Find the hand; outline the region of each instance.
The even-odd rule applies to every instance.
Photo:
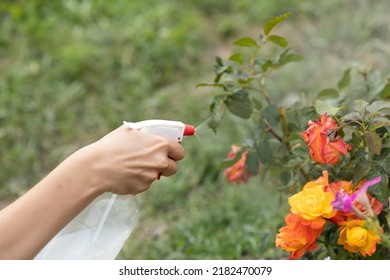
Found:
[[[160,173],[165,176],[170,176],[176,173],[178,169],[178,165],[176,161],[180,160],[184,157],[185,151],[181,144],[163,137],[150,134],[130,129],[124,126],[121,126],[94,143],[82,149],[87,155],[87,166],[88,174],[92,180],[94,186],[97,186],[104,191],[109,191],[118,194],[136,194],[147,190]]]
[[[153,181],[157,179],[158,174],[169,176],[175,174],[178,169],[177,161],[184,157],[184,149],[180,144],[162,137],[134,130],[121,126],[94,143],[80,149],[67,158],[25,194],[12,204],[0,211],[0,259],[31,259],[67,224],[98,196],[105,192],[112,192],[118,194],[136,194],[149,188]]]

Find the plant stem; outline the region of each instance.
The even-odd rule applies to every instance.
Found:
[[[270,132],[277,140],[283,144],[285,144],[281,136],[279,135],[278,134],[272,127],[268,121],[264,118],[263,117],[263,121],[266,125],[265,131],[268,132]],[[290,153],[289,147],[286,147],[288,150]]]
[[[390,248],[390,238],[387,234],[383,233],[378,220],[375,221],[371,218],[373,217],[365,216],[365,220],[367,220],[369,229],[375,232],[380,236],[381,240],[381,245],[386,246],[384,247]]]
[[[284,141],[284,139],[274,130],[269,122],[264,118],[263,117],[263,122],[264,122],[266,126],[265,131],[270,133],[281,143],[285,146],[289,154],[293,154],[292,149],[290,144],[288,141]],[[305,169],[301,166],[299,169],[302,174],[308,181],[313,181],[307,173]]]
[[[260,91],[263,95],[266,100],[267,104],[270,105],[271,105],[271,100],[270,102],[269,94],[265,86],[265,77],[263,76],[257,79],[257,80],[261,89]]]
[[[359,125],[365,132],[366,128],[364,124],[364,123],[357,121],[349,121],[351,122],[347,122],[343,124],[338,127],[339,129],[343,128],[343,127],[354,123]]]

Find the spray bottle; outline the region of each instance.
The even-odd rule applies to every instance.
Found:
[[[104,259],[115,259],[121,249],[133,230],[138,218],[139,212],[139,204],[135,195],[118,195],[110,193],[105,193],[96,199],[76,217],[49,242],[34,259],[75,259],[80,260],[85,259],[89,260]],[[177,121],[159,120],[147,120],[133,123],[124,121],[123,124],[132,129],[136,129],[144,132],[165,137],[168,139],[181,142],[184,136],[194,135],[195,131],[194,127]]]

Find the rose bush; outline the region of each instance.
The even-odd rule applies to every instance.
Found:
[[[390,133],[390,79],[382,78],[379,72],[351,67],[345,70],[337,85],[326,88],[315,94],[302,94],[297,102],[285,104],[281,96],[269,91],[268,78],[289,63],[302,61],[303,57],[288,48],[288,40],[282,36],[273,34],[273,30],[288,18],[290,14],[284,14],[265,21],[261,34],[257,39],[246,37],[239,39],[233,43],[239,50],[226,60],[216,57],[214,81],[197,85],[217,88],[222,93],[214,96],[210,106],[209,127],[216,131],[227,111],[234,115],[251,123],[253,129],[240,145],[235,144],[227,160],[221,164],[228,181],[240,184],[261,173],[263,178],[270,181],[288,196],[290,210],[276,235],[275,245],[290,253],[290,259],[330,257],[334,259],[376,258],[390,259],[389,221]]]

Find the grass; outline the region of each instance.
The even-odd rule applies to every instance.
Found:
[[[100,137],[120,124],[122,120],[139,120],[155,118],[177,119],[200,126],[207,118],[209,101],[216,91],[195,88],[196,83],[212,81],[214,57],[218,55],[225,58],[233,52],[232,42],[239,37],[248,36],[257,37],[263,20],[290,10],[293,16],[276,30],[289,39],[291,48],[306,58],[304,62],[290,65],[276,76],[271,78],[270,89],[273,98],[286,98],[303,92],[307,94],[336,84],[345,68],[354,65],[371,66],[388,74],[389,20],[386,13],[386,1],[315,1],[220,1],[216,0],[156,1],[76,1],[15,0],[0,3],[0,150],[0,200],[5,205],[23,193],[72,151]],[[187,152],[186,158],[180,163],[180,172],[173,178],[167,178],[155,183],[149,191],[139,196],[142,211],[138,225],[118,258],[125,259],[254,259],[261,258],[280,259],[288,256],[274,246],[274,238],[288,207],[286,199],[277,192],[278,186],[253,178],[247,186],[235,186],[226,182],[218,165],[226,156],[232,143],[240,141],[250,129],[232,116],[227,116],[216,136],[204,126],[199,132],[199,138],[189,138],[183,143]]]

